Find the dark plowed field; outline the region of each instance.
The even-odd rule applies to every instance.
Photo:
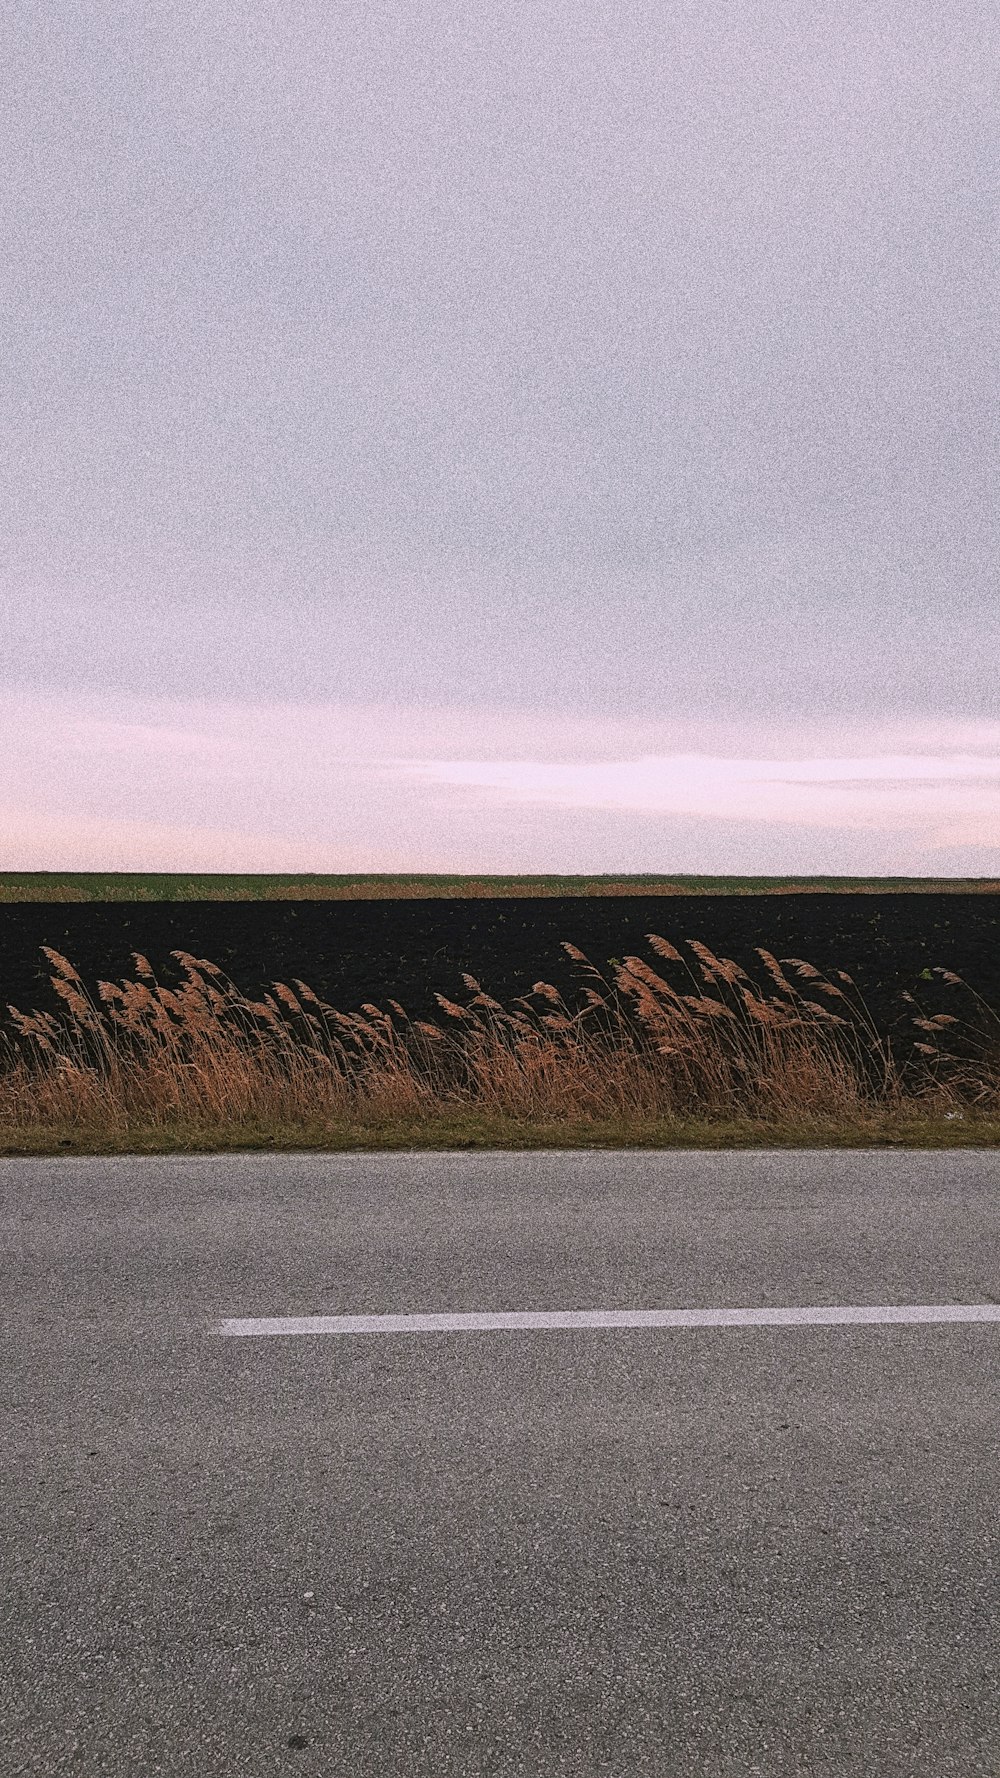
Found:
[[[275,980],[301,979],[339,1010],[355,1011],[367,1000],[383,1007],[391,996],[413,1015],[446,1020],[434,1000],[435,990],[461,1002],[469,998],[461,977],[467,971],[506,1006],[540,979],[554,983],[574,1006],[582,977],[559,945],[565,939],[579,947],[610,980],[609,959],[635,954],[664,969],[675,986],[688,986],[678,965],[659,965],[643,935],[652,931],[680,946],[692,937],[738,962],[773,992],[754,946],[852,975],[881,1031],[909,1032],[912,1009],[899,1000],[901,989],[913,991],[926,1012],[951,1011],[965,1018],[976,1010],[961,990],[921,976],[937,964],[959,975],[1000,1012],[1000,894],[937,893],[639,896],[500,899],[290,902],[30,903],[0,907],[0,1022],[10,1031],[9,1005],[62,1012],[41,946],[52,946],[78,968],[95,999],[97,979],[133,978],[132,951],[146,954],[162,984],[177,985],[182,972],[170,953],[179,948],[219,964],[243,993],[258,998]]]

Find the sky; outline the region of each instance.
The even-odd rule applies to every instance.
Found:
[[[8,0],[0,12],[0,269],[4,317],[0,416],[0,869],[996,876],[1000,873],[1000,590],[998,583],[1000,12],[987,0],[591,0],[194,3]]]

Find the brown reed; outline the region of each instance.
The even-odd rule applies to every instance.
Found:
[[[662,970],[636,956],[615,960],[611,985],[574,944],[562,945],[583,976],[603,983],[605,994],[585,984],[573,1009],[553,985],[539,980],[507,1010],[466,973],[467,1006],[436,994],[446,1025],[411,1018],[395,1000],[389,1013],[368,1001],[355,1014],[338,1011],[297,978],[257,1001],[243,996],[214,963],[177,950],[183,980],[174,990],[159,983],[146,957],[135,951],[136,981],[97,982],[97,1003],[68,959],[44,946],[65,1016],[8,1007],[21,1042],[3,1038],[9,1056],[0,1074],[0,1126],[6,1132],[72,1126],[107,1132],[162,1128],[177,1120],[207,1132],[249,1121],[283,1128],[377,1118],[429,1119],[457,1106],[523,1122],[732,1120],[775,1125],[813,1118],[857,1123],[877,1112],[942,1112],[960,1106],[992,1116],[1000,1109],[1000,1050],[993,1041],[970,1063],[948,1055],[940,1041],[963,1021],[948,1013],[925,1016],[908,993],[918,1038],[903,1065],[880,1035],[849,975],[834,971],[851,995],[806,961],[757,950],[770,986],[764,989],[739,965],[688,939],[702,980],[674,944],[653,933],[646,936]],[[663,966],[680,966],[689,983],[668,981]],[[937,971],[947,984],[966,987],[952,971]],[[809,986],[801,993],[782,965]]]

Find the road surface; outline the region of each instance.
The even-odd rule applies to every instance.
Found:
[[[292,1156],[1,1161],[0,1772],[16,1775],[362,1778],[696,1778],[998,1778],[1000,1764],[1000,1318],[1000,1157],[996,1153],[827,1152]],[[873,1312],[921,1309],[916,1321]]]

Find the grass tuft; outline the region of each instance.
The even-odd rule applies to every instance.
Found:
[[[134,952],[137,980],[98,983],[96,1000],[66,957],[46,948],[63,1017],[9,1007],[17,1036],[5,1035],[0,1084],[0,1150],[6,1154],[202,1152],[227,1149],[548,1147],[993,1144],[1000,1126],[1000,1018],[976,996],[987,1025],[985,1036],[951,1013],[927,1017],[909,994],[915,1038],[902,1062],[879,1033],[850,977],[834,970],[850,994],[800,957],[779,959],[758,946],[765,983],[696,940],[687,941],[695,967],[673,945],[652,932],[646,936],[659,968],[636,956],[614,960],[611,984],[575,946],[563,945],[587,982],[572,1006],[544,980],[506,1009],[467,974],[468,1005],[436,995],[446,1024],[411,1018],[395,1000],[387,1011],[369,1002],[350,1015],[333,1008],[298,979],[257,1001],[244,996],[214,963],[177,950],[183,981],[173,990],[159,983],[146,957]],[[966,988],[953,972],[937,970],[944,983]],[[964,1055],[944,1047],[956,1035],[963,1037]]]

